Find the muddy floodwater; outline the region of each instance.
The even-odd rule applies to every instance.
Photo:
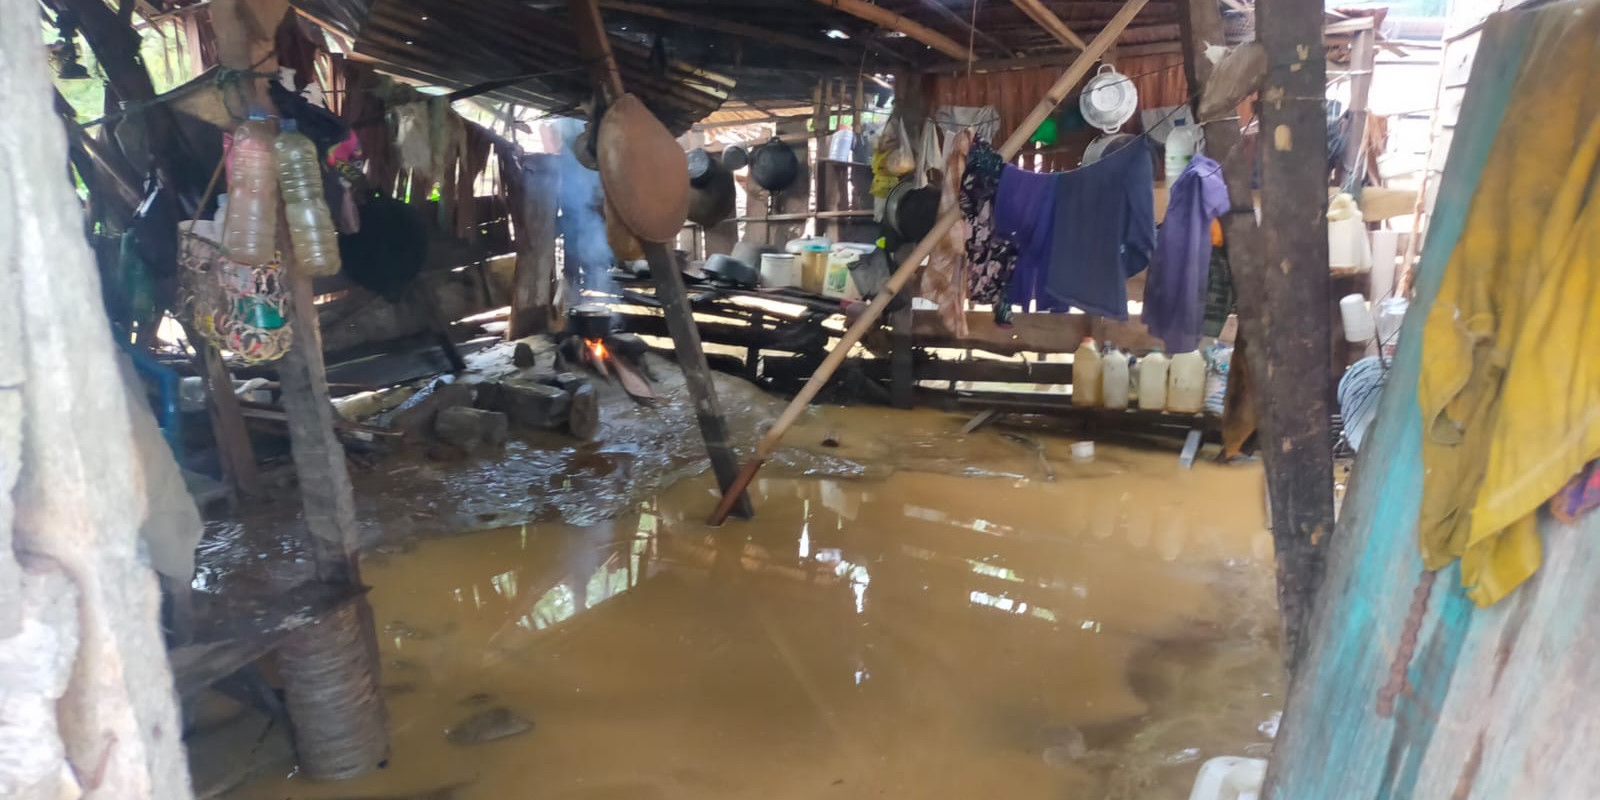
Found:
[[[702,524],[716,497],[708,475],[678,481],[591,525],[541,522],[381,548],[365,564],[384,660],[382,681],[391,719],[393,753],[386,769],[358,780],[329,785],[277,774],[232,791],[231,800],[326,798],[653,800],[657,798],[1186,798],[1200,762],[1215,755],[1266,755],[1283,690],[1260,471],[1256,465],[1178,467],[1176,453],[1098,445],[1093,463],[1072,463],[1069,440],[1036,430],[989,428],[963,437],[951,415],[837,409],[815,415],[790,436],[800,447],[753,486],[758,517],[712,530]],[[533,723],[531,731],[479,743],[463,721],[498,708]]]

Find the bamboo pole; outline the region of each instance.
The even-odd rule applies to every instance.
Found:
[[[1074,32],[1053,12],[1039,0],[1010,0],[1015,5],[1061,43],[1070,45],[1081,50],[1087,49],[1084,40]]]
[[[945,0],[922,0],[922,5],[961,30],[967,32],[972,38],[998,53],[1011,55],[1014,51],[1002,41],[978,29],[967,19],[953,11],[945,4]]]
[[[787,431],[844,360],[850,350],[876,323],[890,301],[920,268],[923,262],[954,225],[961,212],[953,207],[939,218],[930,232],[914,249],[872,301],[863,314],[832,349],[817,370],[778,418],[707,521],[712,525],[720,525],[766,460],[774,453]],[[1055,82],[1036,106],[999,149],[1002,159],[1008,161],[1016,155],[1038,126],[1070,93],[1144,6],[1148,0],[1127,0],[1117,14]]]
[[[813,0],[816,2],[873,23],[883,28],[905,34],[909,38],[928,46],[952,58],[964,61],[972,60],[967,47],[934,30],[884,8],[861,0]]]

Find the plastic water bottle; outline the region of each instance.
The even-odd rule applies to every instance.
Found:
[[[324,197],[321,171],[315,146],[307,137],[297,131],[293,121],[286,121],[274,145],[279,186],[283,196],[286,218],[297,264],[311,276],[336,275],[341,265],[336,232]]]
[[[272,147],[273,130],[266,120],[253,119],[240,125],[234,133],[230,161],[228,198],[222,245],[225,257],[230,261],[249,266],[264,266],[272,262],[275,254],[278,191]]]
[[[1113,409],[1126,409],[1129,405],[1130,384],[1129,373],[1129,361],[1127,353],[1112,347],[1102,360],[1102,396],[1104,408]]]
[[[1168,135],[1165,144],[1165,182],[1169,188],[1173,185],[1192,159],[1195,152],[1200,131],[1198,127],[1186,125],[1186,120],[1179,119],[1174,122],[1174,126]]]
[[[1097,407],[1101,405],[1102,397],[1102,359],[1093,339],[1086,336],[1074,354],[1072,376],[1072,405],[1082,407]]]
[[[1138,408],[1145,410],[1164,411],[1167,403],[1167,388],[1169,369],[1169,361],[1159,349],[1154,349],[1140,361],[1138,392]]]
[[[1197,349],[1174,356],[1170,364],[1167,395],[1167,410],[1177,413],[1197,414],[1203,411],[1207,368],[1205,359]]]

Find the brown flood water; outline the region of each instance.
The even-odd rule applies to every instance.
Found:
[[[939,458],[983,464],[984,477],[900,469],[879,480],[808,477],[793,469],[757,481],[757,519],[709,530],[701,522],[716,497],[708,476],[684,481],[597,525],[536,524],[429,541],[368,560],[394,741],[389,768],[357,781],[321,785],[287,776],[257,781],[228,795],[233,800],[304,798],[577,799],[899,797],[1185,798],[1200,762],[1215,755],[1265,754],[1282,687],[1259,467],[1201,464],[1182,472],[1174,454],[1100,446],[1094,464],[1069,464],[1067,440],[1038,434],[1055,481],[1028,443],[985,430],[956,442],[944,435]],[[842,458],[904,466],[916,460],[916,437],[874,438],[872,415],[845,416]],[[532,732],[482,745],[448,743],[445,730],[494,705],[507,707],[535,723]],[[800,427],[795,440],[817,442],[819,423]]]

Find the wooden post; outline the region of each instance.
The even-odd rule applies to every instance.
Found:
[[[1292,670],[1299,662],[1315,596],[1323,574],[1326,539],[1334,532],[1330,386],[1326,367],[1330,362],[1329,278],[1326,224],[1327,189],[1326,126],[1324,103],[1325,54],[1322,42],[1323,5],[1315,0],[1276,0],[1258,7],[1258,37],[1268,53],[1268,69],[1261,102],[1262,261],[1244,273],[1246,283],[1258,276],[1262,301],[1253,349],[1262,354],[1262,368],[1254,371],[1261,391],[1261,440],[1271,501],[1280,609],[1285,625],[1284,652]]]
[[[1350,72],[1350,102],[1349,107],[1350,121],[1343,158],[1341,174],[1342,181],[1346,182],[1361,169],[1361,163],[1365,157],[1365,136],[1369,114],[1369,98],[1375,64],[1376,49],[1374,28],[1369,26],[1353,32],[1349,60]]]
[[[825,78],[818,80],[813,96],[813,137],[811,203],[813,213],[819,213],[827,210],[827,134],[829,109],[832,91],[831,82]],[[820,236],[826,235],[825,228],[827,224],[823,219],[816,217],[811,235]]]
[[[236,490],[247,495],[260,493],[260,477],[253,447],[234,388],[231,376],[221,355],[215,346],[195,332],[191,326],[185,326],[186,335],[196,352],[194,360],[201,369],[213,433],[223,471]]]
[[[731,498],[729,494],[737,479],[738,465],[711,371],[708,365],[683,280],[675,260],[663,244],[641,241],[678,360],[684,375],[711,465],[730,509],[744,518],[753,515],[753,508],[741,485]],[[613,57],[596,0],[568,0],[568,6],[579,40],[579,47],[597,89],[614,99],[625,93],[621,76]]]
[[[560,174],[555,155],[527,154],[518,159],[508,156],[499,163],[520,166],[519,174],[504,174],[517,230],[515,240],[516,258],[513,282],[511,309],[507,338],[512,340],[551,330],[559,325],[556,317],[558,304],[555,250]]]

